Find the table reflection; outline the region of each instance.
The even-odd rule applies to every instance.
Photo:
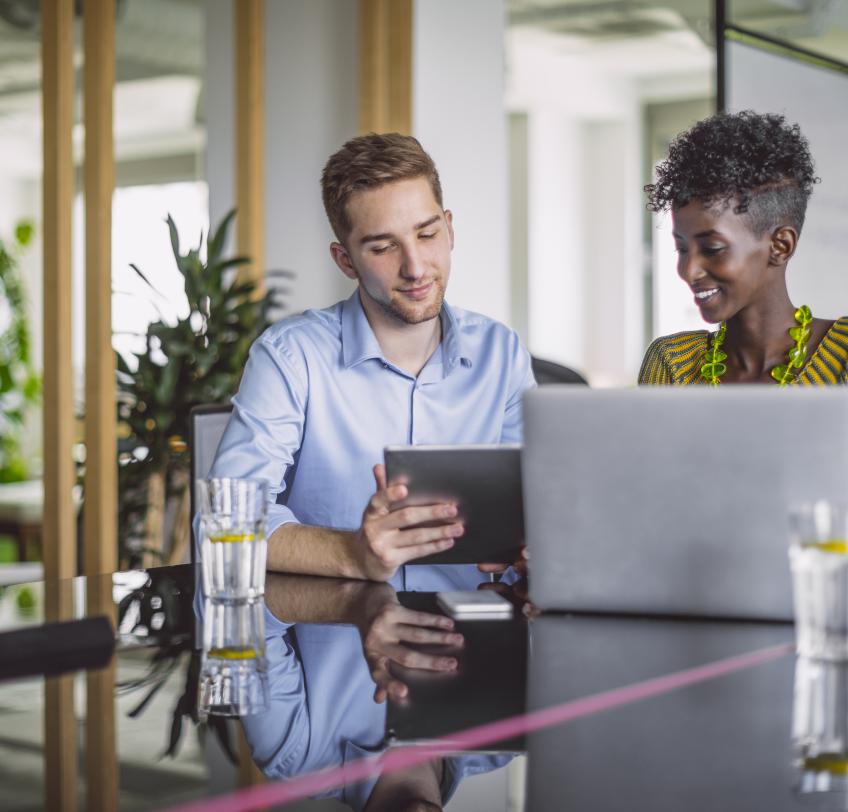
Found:
[[[813,802],[820,808],[845,809],[848,804],[848,661],[829,661],[799,656],[796,661],[793,698],[792,739],[798,776],[796,788],[804,801]]]
[[[449,680],[459,673],[464,640],[448,620],[439,614],[407,608],[389,585],[269,574],[265,595],[266,652],[270,699],[270,711],[241,718],[254,760],[268,778],[283,779],[321,769],[344,766],[360,759],[377,759],[386,749],[386,698],[393,702],[410,701],[408,682],[397,674],[396,665],[420,673],[438,674]],[[376,774],[366,781],[337,787],[314,797],[333,797],[358,810],[440,809],[447,803],[464,777],[490,771],[507,764],[512,754],[470,753],[441,758],[387,775]]]

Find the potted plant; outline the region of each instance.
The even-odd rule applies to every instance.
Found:
[[[204,259],[202,234],[199,246],[183,252],[175,224],[169,215],[167,221],[174,258],[185,284],[190,313],[173,324],[160,320],[148,325],[144,350],[127,359],[117,353],[119,444],[119,529],[121,562],[132,567],[183,561],[189,542],[190,469],[187,443],[190,409],[201,404],[226,403],[237,389],[252,341],[269,325],[273,311],[280,311],[283,290],[272,288],[260,296],[254,282],[240,279],[235,270],[249,261],[248,257],[223,255],[235,212],[231,211],[208,236]],[[154,296],[161,296],[140,268],[132,266]],[[289,271],[273,271],[267,275],[292,277]]]
[[[26,297],[18,265],[21,253],[31,242],[34,230],[30,222],[22,222],[17,225],[10,246],[0,240],[0,482],[5,483],[26,480],[31,472],[21,450],[21,439],[26,411],[40,400],[41,383],[32,363],[30,330],[26,310]]]

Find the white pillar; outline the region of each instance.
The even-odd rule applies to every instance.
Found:
[[[510,280],[509,276],[507,119],[504,104],[504,4],[490,0],[415,0],[413,22],[413,132],[434,159],[440,171],[445,205],[453,211],[456,236],[448,298],[452,304],[487,314],[505,322],[510,320]]]

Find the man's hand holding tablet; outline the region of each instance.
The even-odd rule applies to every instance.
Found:
[[[361,569],[370,579],[381,581],[390,579],[400,566],[420,558],[449,550],[464,531],[464,524],[458,516],[457,506],[450,502],[411,506],[404,503],[409,494],[407,486],[403,484],[387,485],[385,466],[378,464],[373,469],[377,489],[365,509],[360,529],[355,533],[356,551]]]
[[[456,505],[456,518],[464,524],[462,541],[412,564],[485,564],[503,570],[523,558],[521,552],[524,530],[520,458],[520,447],[515,445],[456,445],[452,446],[391,446],[384,449],[389,488],[404,488],[401,505],[413,507]],[[392,491],[392,497],[397,498],[398,491]]]

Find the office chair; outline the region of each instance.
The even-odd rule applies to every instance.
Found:
[[[563,365],[550,361],[541,359],[534,356],[531,360],[532,369],[536,380],[539,385],[554,384],[572,384],[589,385],[587,380],[577,371]]]
[[[209,473],[222,436],[233,407],[228,405],[209,405],[194,407],[190,413],[190,437],[189,441],[191,478],[190,512],[191,532],[191,562],[196,563],[196,549],[193,524],[196,511],[195,498],[195,483],[197,479],[205,479]]]

